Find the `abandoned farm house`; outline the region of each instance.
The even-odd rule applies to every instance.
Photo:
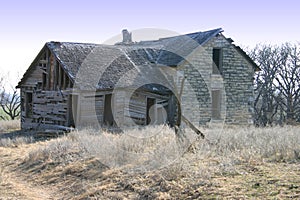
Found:
[[[32,63],[17,86],[20,90],[21,96],[21,125],[22,129],[53,126],[76,127],[95,124],[121,126],[157,124],[167,124],[174,125],[179,113],[183,115],[196,125],[224,121],[228,123],[244,124],[252,122],[253,75],[259,68],[240,47],[233,44],[233,40],[224,36],[222,28],[208,31],[193,33],[150,41],[132,42],[131,35],[127,30],[123,30],[123,41],[113,45],[105,45],[85,43],[53,42],[47,42]]]

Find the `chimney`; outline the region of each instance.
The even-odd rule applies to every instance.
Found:
[[[126,44],[130,44],[133,43],[132,40],[132,34],[128,32],[128,30],[127,29],[123,29],[122,31],[123,39],[122,43]]]

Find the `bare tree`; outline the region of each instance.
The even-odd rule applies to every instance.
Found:
[[[7,85],[6,83],[5,85],[5,77],[2,73],[2,75],[0,75],[0,108],[7,116],[0,116],[0,119],[6,120],[8,115],[8,117],[13,120],[17,118],[20,114],[20,97],[18,94],[17,90],[13,89],[12,92],[7,92],[5,89]]]
[[[16,119],[20,114],[20,97],[17,92],[17,90],[14,90],[12,94],[3,92],[1,96],[1,100],[0,103],[1,107],[3,110],[10,118],[12,120]]]
[[[281,96],[279,103],[280,107],[286,115],[285,115],[287,123],[292,123],[300,120],[300,51],[297,45],[293,45],[288,43],[283,45],[280,50],[281,54],[281,58],[280,67],[278,71],[279,72],[275,80],[275,84]]]
[[[255,98],[254,100],[255,124],[259,126],[265,126],[268,124],[272,124],[274,116],[275,116],[278,110],[278,106],[276,94],[276,88],[274,84],[274,79],[275,81],[278,71],[279,67],[280,55],[278,48],[275,48],[269,45],[257,45],[253,51],[250,54],[253,60],[257,62],[261,69],[261,71],[256,74],[254,82]]]
[[[1,76],[0,74],[0,102],[1,102],[4,95],[4,76]],[[2,117],[0,114],[0,119],[4,119],[3,120],[5,119],[3,115]]]
[[[300,56],[299,48],[296,44],[294,45],[288,43],[280,46],[262,45],[258,45],[250,52],[250,56],[258,63],[262,70],[256,75],[254,82],[255,84],[255,98],[254,102],[255,120],[255,125],[262,126],[271,125],[275,122],[281,123],[300,120],[300,78],[299,80],[300,72],[299,60]]]

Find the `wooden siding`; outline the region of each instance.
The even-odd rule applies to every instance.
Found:
[[[21,90],[21,99],[22,103],[21,122],[23,129],[43,127],[59,126],[74,126],[78,127],[87,126],[102,126],[104,123],[105,99],[106,95],[113,94],[111,104],[114,125],[120,126],[147,125],[147,119],[149,116],[147,105],[147,98],[155,99],[154,110],[152,118],[155,122],[165,123],[167,115],[162,114],[163,109],[168,109],[169,95],[162,95],[140,90],[134,92],[130,89],[97,91],[98,92],[86,91],[72,91],[72,83],[60,64],[50,52],[46,49],[45,51],[32,67],[20,86]],[[32,95],[32,102],[26,102],[27,93],[30,93],[30,98]],[[26,112],[28,105],[33,105],[30,108],[30,113]]]
[[[129,99],[129,104],[127,101],[127,107],[125,103],[124,110],[124,118],[125,124],[132,125],[147,125],[147,98],[151,98],[155,99],[155,103],[154,107],[155,110],[153,118],[155,121],[158,117],[157,116],[157,107],[164,107],[167,111],[168,103],[170,96],[168,95],[161,95],[148,92],[140,91],[135,91],[133,95],[131,96],[132,97],[128,96],[125,98]],[[157,105],[162,105],[160,106]]]
[[[40,127],[44,125],[57,125],[68,126],[68,97],[70,93],[70,89],[71,85],[69,80],[64,79],[69,79],[61,68],[61,67],[54,57],[47,49],[41,56],[33,65],[30,72],[23,82],[21,86],[21,125],[24,129]],[[27,92],[28,93],[32,94],[32,102],[30,102],[31,107],[32,111],[28,114],[28,112],[26,113],[28,105],[29,105],[26,99]],[[63,84],[67,82],[69,83],[69,85]]]
[[[64,92],[64,93],[56,91],[42,91],[38,92],[34,91],[32,97],[33,95],[32,102],[32,112],[31,116],[26,117],[25,110],[22,110],[22,128],[34,128],[40,126],[44,124],[55,125],[63,125],[63,126],[67,125],[67,103],[68,93]],[[33,92],[30,90],[22,89],[22,96],[26,96],[26,92]]]

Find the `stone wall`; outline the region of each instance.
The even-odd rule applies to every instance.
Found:
[[[197,49],[186,58],[186,62],[182,63],[181,71],[184,71],[184,75],[186,79],[184,90],[181,101],[184,115],[190,119],[193,123],[205,124],[208,122],[223,122],[237,124],[245,124],[252,123],[252,115],[251,110],[252,104],[251,100],[253,96],[253,82],[254,68],[238,51],[235,46],[228,41],[223,35],[219,35]],[[221,106],[220,113],[221,117],[218,119],[212,119],[212,97],[211,95],[213,90],[219,90],[221,93]],[[222,48],[222,74],[213,74],[212,71],[213,61],[212,57],[213,48]]]

